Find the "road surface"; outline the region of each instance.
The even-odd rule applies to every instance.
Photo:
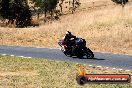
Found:
[[[59,49],[55,49],[41,48],[28,47],[12,46],[6,46],[2,45],[4,46],[0,46],[0,54],[14,55],[17,56],[31,57],[36,58],[46,58],[54,60],[60,60],[73,62],[82,63],[93,64],[91,65],[99,66],[110,67],[123,69],[127,69],[132,70],[132,56],[128,55],[123,55],[108,53],[94,52],[95,56],[95,59],[82,59],[76,58],[66,57]]]

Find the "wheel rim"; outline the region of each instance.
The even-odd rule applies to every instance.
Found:
[[[89,58],[94,58],[93,54],[90,53],[86,55],[88,59]]]

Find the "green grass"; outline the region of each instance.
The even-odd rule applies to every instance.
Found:
[[[77,84],[75,79],[76,75],[76,63],[65,62],[61,61],[56,61],[44,59],[31,59],[14,57],[4,56],[0,56],[0,88],[132,88],[132,86],[131,86],[127,84],[87,84],[83,86],[81,86]],[[89,69],[91,69],[90,67]]]

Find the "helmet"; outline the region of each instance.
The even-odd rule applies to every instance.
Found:
[[[73,34],[71,32],[67,31],[66,34],[66,36],[71,36]]]

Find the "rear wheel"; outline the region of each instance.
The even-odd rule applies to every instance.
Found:
[[[86,48],[85,51],[86,57],[89,59],[93,59],[94,57],[94,55],[92,51],[88,48]]]

